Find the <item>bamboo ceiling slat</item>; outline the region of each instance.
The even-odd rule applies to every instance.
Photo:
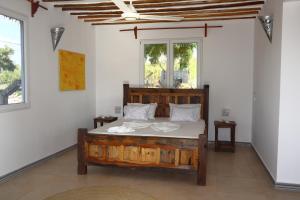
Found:
[[[187,7],[187,6],[179,8],[176,7],[176,8],[168,6],[167,7],[161,6],[157,8],[153,8],[148,6],[142,8],[146,8],[142,10],[140,10],[137,6],[136,9],[139,12],[147,10],[155,11],[157,10],[169,12],[168,11],[193,10],[202,10],[209,9],[228,8],[236,7],[251,6],[255,6],[264,4],[264,1],[254,1],[252,2],[242,2],[226,4],[225,4],[205,5],[192,7]],[[117,8],[107,7],[78,7],[74,8],[62,8],[63,11],[74,11],[76,10],[83,11],[90,10],[88,11],[107,10],[114,10]],[[178,4],[183,5],[179,3],[175,3],[177,4],[173,4],[173,6],[177,6],[175,5]],[[199,5],[197,4],[192,4],[195,5]]]
[[[186,8],[182,9],[161,9],[141,10],[137,12],[144,14],[149,13],[155,14],[164,13],[178,12],[187,11],[191,12],[193,11],[197,11],[214,10],[212,9],[205,9],[189,8]],[[98,11],[96,12],[72,12],[69,14],[74,15],[93,15],[110,14],[122,14],[122,12],[120,11]],[[255,9],[259,10],[262,8],[252,8],[250,9]],[[222,9],[216,9],[219,10],[224,10]]]
[[[110,5],[114,5],[113,3],[108,0],[104,1],[105,0],[95,0],[92,2],[90,2],[82,0],[43,0],[43,2],[48,2],[64,4],[97,4]],[[194,1],[192,0],[132,0],[133,4],[134,4],[154,3],[171,2],[186,1]],[[248,1],[257,1],[255,0],[198,0],[201,1],[204,3],[211,3],[209,2],[218,3],[237,2]],[[131,1],[127,0],[124,0],[125,3],[129,3]]]
[[[166,21],[162,21],[148,20],[144,20],[128,21],[122,20],[124,21],[119,21],[115,23],[92,23],[92,25],[112,25],[129,24],[138,24],[155,23],[173,23],[175,22]],[[201,19],[183,20],[184,22],[201,21],[218,21],[233,20],[248,19],[252,19],[256,18],[255,16],[252,16],[248,17],[242,17],[224,18],[213,18]]]
[[[252,11],[250,12],[234,13],[229,13],[223,14],[225,13],[206,14],[201,15],[197,14],[183,15],[178,15],[180,16],[186,18],[184,19],[200,18],[217,17],[222,17],[235,16],[252,15],[252,16],[258,14],[258,12]],[[110,18],[98,18],[96,19],[87,19],[83,21],[88,22],[95,22],[102,21]]]
[[[181,15],[198,14],[207,14],[226,13],[233,13],[240,12],[238,13],[247,12],[256,11],[258,15],[258,13],[260,10],[260,8],[252,8],[248,9],[236,9],[218,10],[211,10],[193,11],[183,11],[169,12],[151,13],[153,12],[143,13],[146,14],[150,14],[148,15],[154,14],[164,16],[170,15],[175,16]],[[101,18],[119,17],[122,15],[120,14],[100,14],[96,15],[92,14],[90,15],[82,15],[78,16],[78,19],[84,19]]]
[[[77,1],[75,0],[43,0],[43,2],[64,2],[73,1]],[[79,1],[81,0],[77,0]]]
[[[177,0],[176,2],[169,0],[161,1],[161,2],[149,0],[147,1],[134,1],[133,4],[135,8],[159,7],[178,6],[182,5],[186,6],[193,5],[202,5],[207,4],[205,5],[211,4],[222,3],[226,3],[245,2],[242,0],[212,0],[208,2],[209,1],[197,0],[191,0],[193,1],[187,0]],[[83,3],[75,4],[55,4],[54,7],[61,8],[70,8],[68,9],[75,8],[83,8],[94,7],[112,9],[118,9],[118,7],[114,4],[111,2],[103,2],[99,3],[89,3],[81,4]],[[129,4],[129,1],[124,1],[128,4]]]

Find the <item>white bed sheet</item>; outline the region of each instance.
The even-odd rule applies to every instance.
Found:
[[[180,128],[174,131],[168,132],[156,131],[154,130],[150,127],[140,129],[136,129],[135,132],[125,133],[109,133],[108,134],[107,129],[111,127],[120,126],[125,122],[132,121],[137,121],[135,120],[126,120],[122,118],[121,118],[116,121],[111,123],[106,124],[102,127],[100,127],[96,129],[90,130],[89,133],[94,134],[115,135],[135,136],[156,137],[180,138],[192,139],[196,139],[199,138],[199,134],[204,134],[205,126],[205,122],[206,121],[202,120],[195,122],[172,122],[180,125]],[[145,122],[155,123],[164,122],[169,122],[169,118],[157,118],[154,120],[150,120]]]

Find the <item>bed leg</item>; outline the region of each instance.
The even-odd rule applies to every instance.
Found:
[[[77,138],[78,142],[77,146],[78,145],[77,149],[78,167],[77,172],[79,175],[83,175],[87,174],[87,165],[85,159],[85,140],[88,130],[86,129],[78,129],[78,136]]]
[[[198,152],[198,163],[197,180],[197,184],[203,186],[207,185],[206,184],[207,163],[207,149],[208,141],[206,133],[205,135],[199,135]]]

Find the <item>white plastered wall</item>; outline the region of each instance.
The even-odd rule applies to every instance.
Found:
[[[259,21],[256,19],[255,28],[255,37],[254,60],[254,93],[253,116],[253,130],[252,143],[274,180],[276,180],[277,168],[278,135],[279,113],[280,83],[281,55],[281,43],[282,21],[282,0],[268,0],[265,5],[261,15],[273,15],[274,19],[273,39],[272,43],[270,43]]]
[[[283,5],[283,16],[282,39],[282,50],[281,73],[280,101],[279,130],[278,155],[277,183],[287,184],[296,184],[300,185],[300,174],[299,170],[300,166],[300,162],[298,154],[300,151],[299,140],[300,142],[300,132],[298,124],[299,123],[300,101],[300,92],[299,88],[300,84],[300,46],[299,48],[300,40],[300,21],[299,23],[300,15],[300,1],[286,1]]]
[[[95,116],[95,90],[94,83],[95,79],[94,58],[95,53],[94,44],[94,28],[83,23],[65,13],[55,9],[49,5],[49,11],[40,9],[34,18],[30,17],[30,5],[27,1],[13,0],[7,1],[0,1],[0,7],[8,9],[26,16],[28,19],[28,52],[29,57],[28,74],[28,79],[30,95],[30,108],[11,112],[0,113],[0,177],[4,175],[70,146],[76,144],[76,130],[80,127],[92,127],[92,118]],[[86,90],[81,91],[59,92],[59,77],[58,56],[57,51],[53,52],[50,32],[50,28],[59,25],[64,26],[66,29],[58,48],[84,53],[86,54]]]
[[[238,20],[234,21],[230,21],[210,22],[209,25],[223,25],[223,29],[208,30],[208,38],[204,38],[203,30],[199,29],[177,30],[167,30],[138,32],[138,40],[134,39],[133,32],[120,32],[119,30],[125,28],[131,28],[134,26],[104,26],[96,28],[96,53],[97,57],[96,64],[96,113],[99,115],[103,114],[114,115],[114,106],[121,106],[123,93],[122,88],[123,81],[129,81],[130,84],[139,84],[140,39],[197,38],[203,38],[203,54],[201,70],[201,82],[210,84],[210,132],[209,134],[210,140],[214,140],[214,133],[213,120],[221,119],[221,112],[222,108],[231,108],[231,119],[237,121],[237,141],[244,142],[251,142],[252,114],[253,49],[254,33],[254,24],[253,20]],[[204,25],[198,21],[197,23],[163,24],[143,25],[143,27],[193,26],[198,25]],[[221,133],[221,138],[226,139],[229,134]]]

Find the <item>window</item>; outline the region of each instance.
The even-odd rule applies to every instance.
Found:
[[[25,21],[24,17],[18,15],[14,13],[4,10],[0,9],[0,111],[12,108],[22,107],[22,105],[26,104],[27,96],[26,97],[25,66],[25,58],[24,54],[25,50],[24,46]]]
[[[143,56],[141,66],[141,83],[147,87],[155,87],[153,88],[162,87],[187,88],[195,88],[199,87],[200,83],[200,55],[201,39],[194,39],[192,40],[145,40],[141,42],[141,55]]]

